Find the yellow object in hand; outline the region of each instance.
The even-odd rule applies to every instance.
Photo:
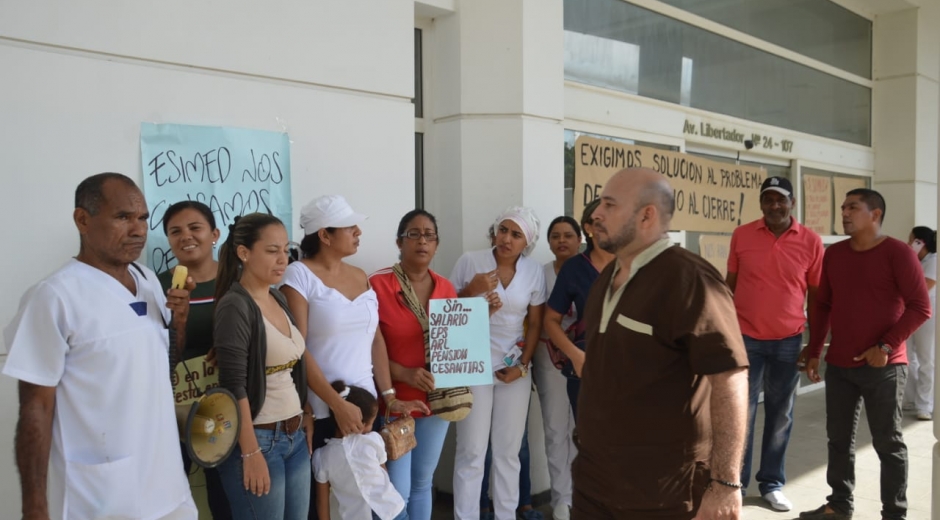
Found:
[[[172,289],[184,289],[186,285],[186,281],[188,276],[188,268],[182,265],[179,265],[175,267],[172,279],[171,286]]]

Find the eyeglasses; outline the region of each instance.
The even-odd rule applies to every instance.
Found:
[[[410,230],[400,235],[401,238],[406,238],[412,240],[417,241],[423,238],[428,242],[435,242],[439,239],[437,233],[433,232],[422,233],[417,230]]]

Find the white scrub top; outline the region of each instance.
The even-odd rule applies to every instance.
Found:
[[[552,293],[555,284],[557,280],[557,274],[554,270],[554,261],[550,261],[543,265],[543,273],[545,278],[546,292],[546,300]],[[573,302],[567,313],[562,317],[561,324],[561,328],[566,331],[577,319],[577,309]],[[543,338],[548,338],[548,333],[543,329]]]
[[[197,514],[183,468],[169,372],[167,323],[170,318],[161,287],[153,271],[143,268],[146,278],[132,266],[127,267],[138,283],[136,296],[115,279],[102,271],[74,259],[29,290],[21,300],[18,314],[4,332],[9,355],[2,373],[31,384],[57,388],[48,484],[50,518],[89,519],[97,518],[158,519],[174,513],[174,518],[196,518]]]
[[[523,340],[523,326],[529,307],[543,304],[547,298],[543,267],[527,256],[520,256],[516,264],[516,272],[508,287],[504,287],[501,282],[497,283],[496,291],[503,306],[490,317],[490,336],[491,356],[494,372],[506,366],[504,358],[518,342]],[[490,272],[497,268],[492,248],[479,251],[468,252],[460,257],[452,272],[450,279],[458,292],[468,285],[476,274]]]
[[[937,281],[937,253],[928,253],[921,261],[924,273],[926,279]],[[936,296],[937,290],[936,285],[928,291],[931,305],[932,312],[935,312],[936,306]]]

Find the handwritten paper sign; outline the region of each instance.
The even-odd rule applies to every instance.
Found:
[[[835,208],[833,212],[833,234],[844,234],[844,229],[841,219],[841,205],[845,200],[847,192],[855,189],[868,187],[867,179],[863,177],[833,177],[832,180],[835,194],[833,199]]]
[[[821,235],[832,235],[833,202],[831,182],[831,178],[812,175],[803,175],[804,211],[804,226]]]
[[[720,272],[724,279],[727,275],[727,265],[730,252],[730,248],[731,236],[715,235],[700,235],[699,242],[700,255]]]
[[[429,301],[430,364],[436,388],[450,388],[460,386],[488,385],[493,383],[489,330],[489,312],[486,300],[480,297],[475,298],[435,299]]]
[[[707,232],[732,232],[738,225],[755,220],[761,216],[759,201],[760,186],[767,175],[765,170],[749,166],[720,163],[680,153],[637,146],[584,136],[575,141],[575,166],[574,215],[580,215],[585,205],[600,196],[607,181],[614,173],[625,168],[649,168],[665,176],[674,190],[676,209],[670,229]]]
[[[221,233],[220,241],[226,239],[229,226],[236,216],[257,212],[273,214],[285,222],[289,235],[291,230],[290,158],[288,136],[284,133],[234,128],[142,123],[140,137],[144,192],[150,215],[146,261],[158,273],[174,266],[176,262],[163,231],[163,219],[166,209],[174,203],[185,200],[199,201],[210,207]]]
[[[173,388],[175,405],[192,404],[200,395],[211,388],[219,386],[219,378],[218,369],[207,363],[204,356],[199,356],[177,364],[175,371],[171,375],[171,381]]]

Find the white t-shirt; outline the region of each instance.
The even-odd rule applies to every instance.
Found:
[[[300,262],[294,262],[287,267],[282,284],[294,289],[308,301],[306,346],[328,381],[343,380],[346,384],[360,387],[377,396],[373,379],[372,346],[378,324],[378,301],[375,292],[370,288],[352,300],[347,299],[342,293],[325,285],[307,266]],[[310,390],[309,397],[316,417],[325,419],[329,414],[329,406]],[[294,319],[304,319],[301,315]]]
[[[56,388],[56,405],[52,428],[48,491],[50,518],[118,518],[157,519],[183,508],[193,520],[197,515],[179,453],[179,440],[169,372],[167,323],[171,316],[165,305],[165,296],[155,274],[145,267],[146,279],[132,265],[127,268],[138,284],[136,296],[110,275],[74,259],[29,290],[22,299],[18,313],[4,333],[9,353],[3,372],[9,376],[37,385]]]
[[[496,291],[502,303],[502,307],[490,317],[491,354],[494,372],[507,366],[503,359],[523,337],[523,325],[530,305],[542,305],[547,298],[543,268],[534,260],[525,256],[520,256],[516,264],[516,272],[508,287],[503,287],[502,283],[498,281]],[[477,273],[491,272],[497,268],[492,248],[479,251],[467,252],[459,258],[452,272],[450,279],[458,292],[468,285]]]
[[[922,266],[925,278],[926,279],[937,281],[937,253],[928,253],[921,261]],[[936,308],[936,285],[928,291],[932,310]]]
[[[388,473],[379,466],[385,463],[387,458],[384,441],[378,433],[371,432],[366,434],[354,434],[338,439],[328,439],[326,445],[315,451],[313,456],[314,476],[317,482],[330,484],[339,506],[340,518],[347,520],[372,520],[372,510],[383,520],[392,520],[404,510],[405,505],[403,499],[391,484]]]

